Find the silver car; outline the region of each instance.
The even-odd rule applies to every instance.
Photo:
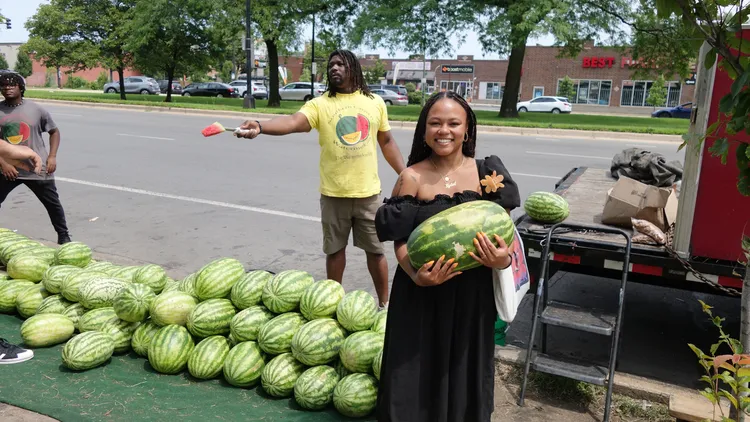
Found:
[[[314,97],[311,94],[311,86],[309,82],[293,82],[279,89],[279,94],[282,100],[297,100],[308,101]],[[319,83],[315,83],[314,90],[314,96],[317,97],[323,94],[326,89],[324,85]]]
[[[161,92],[159,84],[155,79],[143,76],[133,76],[124,78],[125,93],[133,93],[147,95],[157,95]],[[120,89],[120,85],[119,81],[114,81],[104,85],[103,90],[106,93],[118,93]]]
[[[408,97],[395,92],[390,90],[380,89],[372,89],[371,92],[378,95],[383,98],[386,105],[391,105],[404,106],[408,105]]]

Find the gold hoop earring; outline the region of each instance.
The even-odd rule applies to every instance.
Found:
[[[464,142],[468,142],[469,138],[469,136],[468,131],[466,134],[465,132],[464,141]]]

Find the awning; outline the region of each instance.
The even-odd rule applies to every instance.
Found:
[[[397,81],[398,80],[421,81],[423,74],[423,70],[399,70],[397,77]],[[425,74],[425,78],[429,81],[434,80],[435,72],[427,71]],[[392,71],[388,71],[386,77],[387,81],[393,81],[394,72]]]

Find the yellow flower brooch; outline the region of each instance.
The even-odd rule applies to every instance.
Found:
[[[486,175],[484,179],[480,181],[480,185],[485,186],[486,193],[495,192],[499,189],[503,189],[505,185],[501,182],[505,179],[503,175],[497,175],[494,169],[492,175]]]

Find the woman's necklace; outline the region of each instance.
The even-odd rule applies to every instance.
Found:
[[[455,171],[463,166],[465,161],[466,156],[462,156],[462,160],[460,165],[455,169],[450,170],[449,172],[443,175],[442,176],[443,179],[445,183],[444,184],[446,188],[450,188],[456,186],[456,182],[455,180],[451,180],[448,176],[449,175]],[[431,157],[430,156],[430,160],[436,170],[439,174],[439,171],[437,167]]]

